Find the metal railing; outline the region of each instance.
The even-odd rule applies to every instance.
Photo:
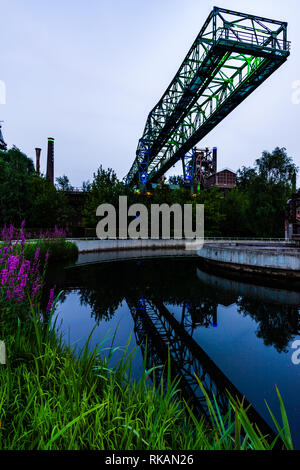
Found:
[[[258,46],[262,48],[267,48],[284,51],[289,51],[291,46],[291,42],[286,40],[280,39],[271,35],[264,35],[254,34],[250,32],[242,31],[235,30],[227,28],[222,28],[218,37],[218,39],[224,39],[241,43],[245,43],[250,44],[253,46]]]
[[[282,238],[260,238],[238,237],[204,237],[203,239],[199,238],[198,240],[204,240],[204,242],[211,241],[215,241],[222,242],[220,241],[229,242],[285,242],[287,243],[293,240]],[[97,237],[68,237],[67,240],[90,241],[100,240],[102,241],[125,240],[141,240],[143,239],[134,239],[122,237],[117,237],[106,239],[100,239]],[[178,238],[152,238],[150,237],[143,240],[155,240],[165,241],[172,240],[180,242],[181,241],[191,241],[194,239]]]

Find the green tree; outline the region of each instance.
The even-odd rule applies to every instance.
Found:
[[[184,187],[185,183],[183,176],[179,175],[173,175],[175,176],[170,176],[168,180],[168,184],[173,185],[177,185],[181,187]]]
[[[46,177],[34,175],[31,180],[31,184],[32,204],[30,210],[27,215],[26,222],[26,226],[34,228],[52,228],[56,225],[62,227],[66,227],[67,222],[71,215],[66,198],[62,191],[57,190],[51,181]]]
[[[124,183],[119,181],[115,172],[110,168],[104,170],[101,164],[97,172],[93,176],[93,181],[91,185],[83,211],[83,222],[86,227],[91,227],[96,225],[98,221],[96,214],[97,207],[104,203],[110,203],[117,209],[119,201],[119,196],[129,194],[130,190],[125,187]]]
[[[294,175],[298,173],[298,169],[286,152],[286,148],[282,148],[276,147],[272,153],[264,151],[261,158],[256,160],[256,169],[259,176],[265,181],[272,184],[282,183],[290,187],[292,186]]]
[[[248,218],[249,198],[248,192],[239,188],[235,188],[226,193],[221,201],[221,212],[224,216],[224,220],[222,222],[222,227],[221,232],[223,237],[249,237],[250,232],[252,234],[251,227],[249,224]]]
[[[223,223],[225,219],[225,215],[221,210],[222,202],[224,195],[219,188],[213,188],[204,190],[197,194],[197,195],[194,199],[194,203],[200,204],[204,204],[204,210],[205,224],[204,228],[206,237],[218,237],[222,235],[223,229]]]
[[[56,178],[56,181],[58,189],[62,191],[73,191],[74,189],[74,188],[70,183],[69,178],[65,175]]]
[[[35,172],[34,166],[32,160],[30,159],[16,147],[14,147],[6,152],[0,152],[0,215],[1,225],[6,224],[10,224],[19,225],[26,216],[30,209],[32,204],[31,183],[31,177]]]
[[[238,189],[230,196],[225,198],[223,208],[226,215],[226,232],[231,234],[234,226],[234,220],[236,220],[235,226],[237,237],[241,232],[244,236],[255,237],[284,237],[284,215],[286,203],[293,192],[295,192],[295,180],[298,170],[291,157],[287,156],[286,149],[277,147],[272,153],[265,151],[262,154],[261,158],[257,159],[254,168],[244,167],[238,171],[237,185]],[[239,199],[240,207],[236,204]]]

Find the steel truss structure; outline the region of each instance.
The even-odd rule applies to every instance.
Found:
[[[183,157],[220,122],[287,60],[290,53],[290,43],[287,39],[287,23],[219,8],[214,7],[171,83],[160,100],[148,116],[143,135],[139,141],[134,162],[126,178],[127,184],[134,186],[139,183],[157,182],[179,159]]]

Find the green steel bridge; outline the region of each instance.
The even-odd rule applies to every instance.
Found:
[[[193,147],[287,60],[290,53],[290,43],[287,39],[287,24],[288,23],[214,7],[171,83],[160,100],[148,116],[143,135],[139,141],[134,162],[126,178],[126,183],[130,186],[144,185],[151,182],[155,183],[179,160],[185,157]]]

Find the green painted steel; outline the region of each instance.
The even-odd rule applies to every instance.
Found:
[[[263,82],[285,62],[290,54],[290,43],[287,39],[287,23],[214,7],[171,83],[158,103],[149,114],[142,137],[139,141],[135,160],[125,180],[128,185],[137,186],[139,182],[157,182],[166,171],[188,152]]]

